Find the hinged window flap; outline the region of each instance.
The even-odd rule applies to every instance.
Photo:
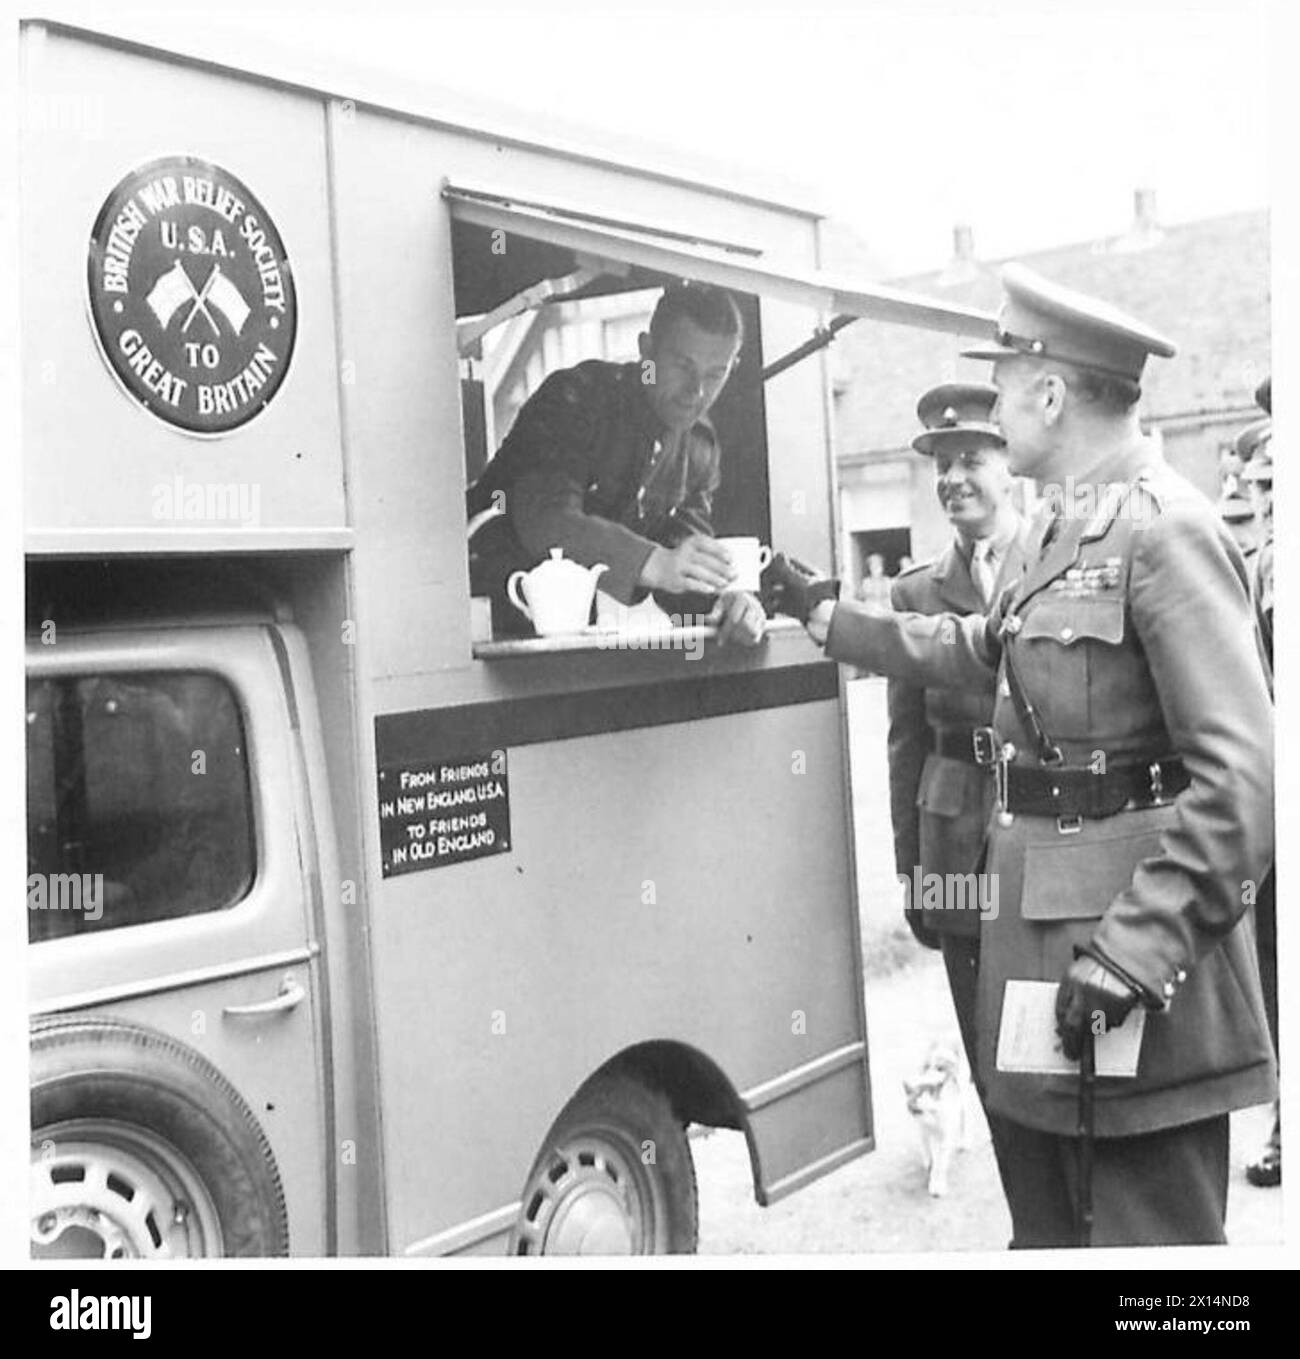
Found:
[[[499,206],[508,210],[535,211],[544,215],[586,224],[596,229],[624,230],[636,234],[756,258],[764,253],[761,246],[753,242],[702,236],[681,222],[635,220],[613,214],[588,203],[582,204],[541,200],[492,185],[456,185],[444,181],[444,197],[453,203],[464,202]],[[457,217],[465,216],[453,208]]]
[[[589,213],[579,216],[535,203],[448,185],[442,190],[455,219],[489,229],[501,229],[589,256],[805,306],[827,314],[842,314],[962,335],[989,335],[996,319],[989,313],[950,305],[873,282],[775,266],[755,259],[746,247],[727,249],[720,243],[698,244],[680,231],[602,220]]]

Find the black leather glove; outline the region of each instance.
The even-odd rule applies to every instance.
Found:
[[[1096,1025],[1097,1016],[1101,1016],[1100,1032],[1120,1025],[1139,1000],[1138,993],[1126,982],[1093,957],[1081,954],[1066,970],[1059,986],[1056,1002],[1056,1026],[1066,1058],[1077,1061],[1082,1055],[1084,1034]]]
[[[840,583],[837,579],[820,576],[814,569],[797,560],[778,552],[760,577],[760,599],[768,613],[780,612],[806,623],[813,608],[824,600],[838,600],[840,593]]]

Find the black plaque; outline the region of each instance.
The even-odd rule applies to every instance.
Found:
[[[508,851],[510,847],[510,809],[506,750],[500,749],[481,754],[383,764],[378,772],[378,802],[383,877],[447,866]]]

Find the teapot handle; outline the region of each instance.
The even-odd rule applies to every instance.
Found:
[[[506,584],[506,593],[511,603],[531,621],[533,617],[527,604],[520,592],[520,584],[526,577],[528,573],[521,570],[516,570],[509,577]]]

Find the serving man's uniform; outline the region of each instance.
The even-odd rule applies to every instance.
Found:
[[[988,618],[886,614],[840,602],[831,616],[827,654],[916,684],[970,687],[998,677],[990,746],[1000,752],[1001,809],[990,822],[985,872],[998,875],[1000,910],[982,923],[977,1015],[978,1059],[988,1106],[1016,1126],[1006,1186],[1019,1246],[1073,1244],[1080,1078],[999,1071],[996,1056],[1006,983],[1012,979],[1058,983],[1081,946],[1137,992],[1148,1009],[1136,1078],[1096,1079],[1092,1245],[1221,1241],[1227,1182],[1227,1112],[1273,1099],[1275,1071],[1246,906],[1272,861],[1272,711],[1255,644],[1249,585],[1241,555],[1208,501],[1147,446],[1132,449],[1096,475],[1098,500],[1050,523],[1037,558]],[[1004,333],[1050,336],[1029,352],[1050,354],[1063,333],[1062,358],[1095,353],[1112,370],[1173,346],[1113,332],[1115,313],[1099,306],[1095,315],[1008,270]]]
[[[556,546],[584,566],[607,565],[599,587],[624,604],[638,603],[647,593],[637,585],[643,566],[656,545],[673,547],[692,534],[712,535],[712,501],[720,481],[720,449],[712,425],[703,418],[686,430],[669,430],[659,422],[644,394],[641,364],[592,360],[550,375],[525,403],[495,457],[467,495],[470,516],[503,501],[506,515],[487,524],[474,538],[471,565],[475,592],[492,596],[496,625],[519,627],[519,617],[504,601],[504,584],[512,570],[531,568]]]

